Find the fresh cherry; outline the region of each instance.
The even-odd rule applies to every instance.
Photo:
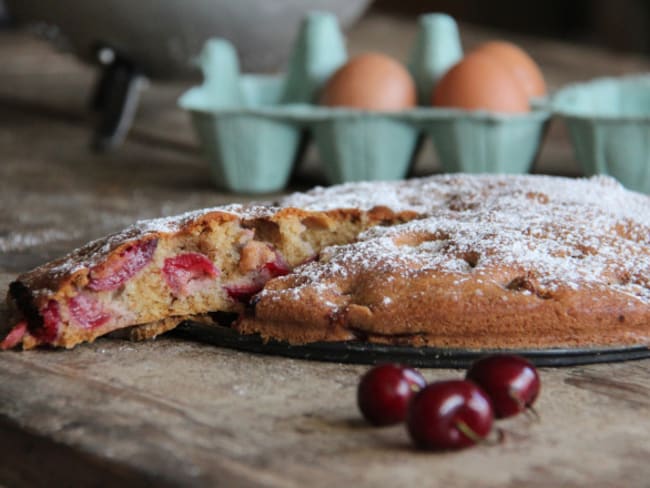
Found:
[[[362,377],[358,387],[357,396],[358,406],[366,420],[375,425],[380,426],[396,424],[404,420],[409,402],[414,394],[425,386],[426,382],[419,372],[406,366],[395,364],[385,364],[374,367]]]
[[[459,449],[473,445],[487,437],[491,430],[493,419],[493,413],[490,401],[486,394],[476,385],[470,381],[458,380],[452,380],[432,383],[414,396],[408,409],[407,420],[408,431],[417,448],[430,450]]]
[[[497,418],[505,418],[519,413],[532,406],[540,391],[540,381],[539,376],[535,368],[529,361],[522,357],[514,355],[493,355],[477,360],[466,373],[466,379],[471,380],[482,388],[490,398]]]

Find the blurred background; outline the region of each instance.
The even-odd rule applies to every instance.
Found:
[[[234,43],[244,72],[277,72],[284,67],[302,17],[310,10],[326,10],[335,12],[346,32],[349,52],[380,51],[405,62],[414,43],[419,13],[444,12],[457,18],[465,51],[488,39],[505,39],[519,44],[540,64],[551,91],[578,80],[647,70],[645,56],[650,48],[650,2],[639,0],[579,0],[568,2],[557,0],[522,2],[515,0],[374,0],[248,0],[244,1],[222,0],[115,0],[96,2],[81,0],[0,0],[0,105],[77,122],[88,130],[86,142],[97,151],[120,147],[127,136],[134,140],[154,144],[158,150],[165,147],[183,154],[198,153],[187,115],[176,106],[177,96],[201,78],[194,60],[206,39],[217,35]],[[562,128],[554,124],[537,162],[536,170],[544,172],[580,174]],[[435,153],[428,149],[418,164],[419,174],[438,170]],[[316,171],[298,171],[296,175],[306,174],[305,185],[319,181],[317,164],[304,165]]]
[[[301,18],[310,10],[334,11],[347,32],[350,54],[371,50],[381,51],[406,61],[416,33],[418,14],[443,11],[458,19],[465,50],[488,39],[499,38],[519,43],[541,65],[551,90],[573,81],[643,70],[644,55],[650,50],[650,2],[639,0],[578,0],[574,1],[460,0],[286,0],[269,2],[265,0],[176,0],[108,1],[60,0],[51,3],[40,0],[0,0],[0,32],[5,32],[2,42],[4,80],[0,78],[0,100],[10,105],[20,104],[33,110],[63,110],[62,116],[84,118],[92,131],[92,148],[100,151],[120,146],[136,121],[134,135],[166,133],[158,142],[181,148],[191,140],[187,121],[176,107],[176,96],[201,77],[194,60],[207,37],[220,36],[234,43],[244,72],[276,72],[284,67]],[[566,173],[578,172],[568,155],[547,158],[543,152],[540,159],[543,167],[551,163],[551,172],[563,167]],[[158,114],[157,122],[146,121],[146,113],[152,110]],[[435,154],[430,154],[423,165],[435,168]]]
[[[275,70],[281,66],[293,37],[293,27],[308,10],[321,9],[335,12],[345,27],[353,26],[362,16],[366,18],[381,15],[412,20],[419,14],[431,12],[446,12],[462,22],[506,32],[592,45],[614,50],[641,53],[650,52],[650,2],[643,0],[577,0],[569,2],[558,0],[523,2],[515,0],[495,0],[488,2],[477,0],[324,0],[263,2],[252,0],[236,2],[230,0],[144,1],[133,4],[124,0],[100,2],[87,2],[76,0],[61,0],[57,2],[44,2],[40,0],[0,0],[0,29],[25,27],[36,34],[54,41],[61,47],[73,49],[87,60],[93,57],[101,43],[115,41],[136,58],[156,57],[156,51],[169,51],[171,43],[176,52],[168,56],[176,61],[198,51],[197,43],[208,35],[225,37],[236,42],[245,69],[259,71]],[[188,75],[177,66],[168,67],[149,65],[144,60],[145,68],[153,76]],[[155,45],[146,39],[161,41],[160,31],[166,32],[167,38]]]
[[[74,0],[62,0],[58,2],[44,2],[40,0],[0,0],[0,26],[6,29],[27,24],[32,31],[45,37],[56,38],[61,46],[72,41],[80,49],[78,37],[82,35],[88,40],[91,34],[80,34],[92,27],[98,42],[107,30],[104,25],[112,21],[133,37],[129,30],[139,29],[148,34],[162,27],[170,27],[171,20],[165,17],[171,12],[176,26],[191,18],[193,25],[183,27],[187,36],[191,30],[202,30],[208,25],[219,30],[219,36],[236,39],[236,31],[242,31],[253,40],[264,38],[272,44],[265,46],[267,51],[276,46],[287,47],[292,35],[291,28],[279,28],[296,22],[307,11],[315,9],[335,11],[346,27],[352,25],[363,15],[380,14],[411,19],[420,14],[431,12],[445,12],[455,17],[458,21],[509,32],[598,46],[614,50],[642,53],[650,53],[650,2],[643,0],[576,0],[569,2],[558,0],[522,2],[515,0],[494,0],[487,2],[476,0],[355,0],[253,2],[240,2],[213,0],[168,1],[158,2],[143,1],[136,5],[118,0],[109,1],[97,6],[84,5],[94,3]],[[249,69],[264,70],[277,68],[284,57],[267,53],[244,65]],[[247,38],[237,39],[247,58]],[[266,20],[253,29],[248,26],[257,23],[258,16]],[[107,15],[92,19],[98,12]],[[217,11],[221,12],[217,16],[207,15]],[[172,26],[170,35],[178,34]],[[152,12],[156,12],[156,18],[152,20]]]
[[[578,80],[650,71],[650,2],[638,0],[593,1],[425,0],[171,0],[0,0],[0,268],[20,271],[59,254],[80,243],[118,229],[134,221],[227,202],[250,200],[252,196],[218,191],[205,159],[201,156],[188,114],[177,106],[178,97],[201,78],[193,60],[206,37],[216,35],[233,40],[246,71],[274,72],[282,69],[304,12],[315,8],[335,11],[345,27],[349,53],[380,51],[406,62],[417,32],[417,15],[424,12],[446,12],[457,18],[465,51],[489,39],[504,39],[518,44],[539,63],[551,91]],[[571,175],[581,174],[563,123],[552,121],[532,172]],[[284,192],[324,183],[314,151],[309,151]],[[435,152],[427,143],[417,162],[413,174],[422,175],[441,171]]]
[[[555,0],[536,1],[498,0],[487,1],[473,0],[401,0],[397,2],[393,0],[377,0],[372,9],[398,15],[410,16],[432,11],[443,11],[463,21],[504,31],[599,46],[614,50],[646,53],[650,51],[650,2],[643,0],[575,0],[571,1]]]

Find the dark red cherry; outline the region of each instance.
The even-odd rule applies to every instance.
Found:
[[[430,384],[414,396],[409,407],[407,417],[407,429],[417,448],[431,450],[459,449],[473,445],[486,437],[490,433],[493,422],[493,413],[490,401],[487,396],[478,386],[471,382],[462,380],[449,380]]]
[[[374,367],[362,377],[358,387],[357,396],[358,405],[365,419],[371,423],[378,426],[390,425],[402,422],[405,418],[409,402],[414,394],[425,386],[426,382],[419,372],[406,366],[395,364],[385,364]]]
[[[473,381],[485,391],[491,400],[496,418],[505,418],[519,413],[530,407],[538,396],[540,389],[540,379],[535,367],[525,358],[514,355],[493,355],[477,360],[466,373],[466,379]]]

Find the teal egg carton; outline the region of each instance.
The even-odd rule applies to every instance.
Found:
[[[602,174],[609,175],[617,179],[625,186],[633,190],[650,193],[650,75],[635,75],[616,78],[601,78],[568,86],[555,93],[551,98],[550,105],[554,112],[564,121],[567,126],[577,160],[587,175]]]
[[[418,155],[419,143],[425,137],[430,138],[439,155],[443,170],[449,172],[525,173],[529,170],[537,153],[550,113],[544,106],[525,114],[508,115],[430,107],[431,94],[436,82],[463,55],[457,25],[452,18],[443,14],[428,14],[420,17],[418,33],[408,64],[417,88],[419,107],[403,111],[383,112],[320,106],[315,103],[322,88],[333,73],[348,60],[345,40],[334,15],[316,12],[306,16],[300,29],[286,73],[277,76],[240,73],[238,58],[232,45],[226,40],[214,39],[207,42],[198,60],[204,75],[204,83],[187,91],[179,100],[179,105],[189,112],[203,151],[209,162],[217,186],[226,190],[245,193],[265,193],[283,189],[306,144],[314,143],[326,178],[330,184],[366,180],[394,180],[404,178]]]

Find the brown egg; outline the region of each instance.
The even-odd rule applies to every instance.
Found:
[[[526,112],[530,111],[528,97],[521,85],[513,76],[508,69],[488,55],[480,52],[475,52],[466,56],[449,70],[438,82],[433,93],[432,102],[434,106],[451,107],[469,110],[482,110],[511,113]]]
[[[352,58],[331,77],[324,88],[320,100],[321,104],[331,106],[342,106],[368,110],[385,111],[394,111],[413,107],[416,103],[416,89],[415,84],[411,76],[404,66],[390,57],[376,53],[367,53]]]
[[[503,41],[492,41],[479,45],[475,50],[489,55],[506,65],[523,86],[526,92],[529,97],[544,96],[547,90],[545,81],[540,68],[530,56],[523,50],[517,46],[511,43]]]

